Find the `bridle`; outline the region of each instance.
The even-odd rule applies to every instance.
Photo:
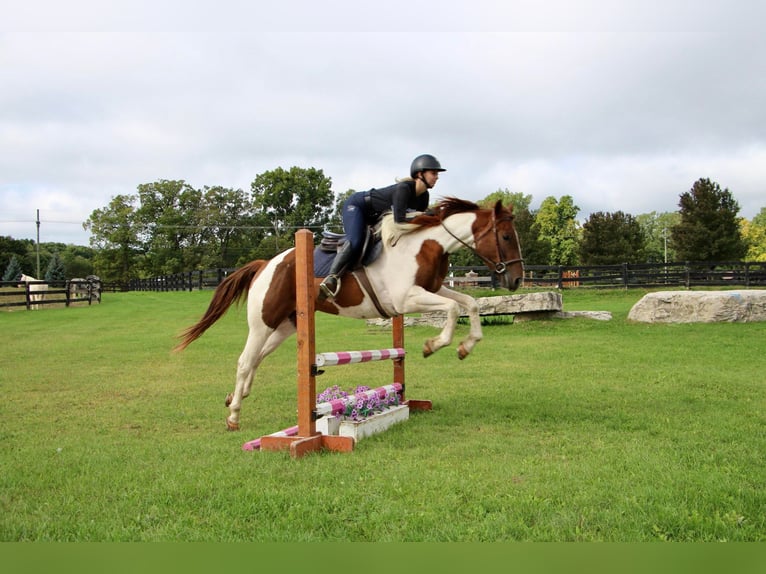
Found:
[[[440,222],[445,231],[463,245],[469,249],[486,263],[489,268],[493,270],[496,274],[500,275],[506,272],[508,266],[519,262],[523,262],[523,258],[504,260],[502,250],[499,239],[499,231],[496,225],[500,222],[513,220],[512,216],[505,216],[497,219],[493,210],[491,225],[488,225],[486,229],[473,240],[477,245],[481,239],[490,232],[494,233],[497,256],[497,261],[494,261],[482,255],[473,247],[452,232],[445,224],[444,219]]]

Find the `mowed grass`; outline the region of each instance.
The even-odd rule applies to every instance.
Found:
[[[0,541],[763,541],[766,537],[766,423],[763,358],[766,324],[631,325],[625,317],[644,291],[564,291],[564,310],[612,310],[613,320],[572,319],[489,325],[473,354],[461,363],[452,345],[426,360],[420,354],[422,341],[438,331],[428,327],[406,328],[407,396],[432,400],[435,409],[360,442],[351,454],[320,453],[295,461],[285,453],[242,452],[241,443],[296,424],[296,349],[293,337],[264,362],[242,412],[242,432],[226,432],[224,398],[233,387],[236,362],[247,333],[244,308],[235,308],[184,353],[172,354],[176,334],[203,314],[212,292],[105,294],[100,306],[0,313],[0,466]],[[390,347],[390,332],[358,321],[317,315],[318,352]],[[389,361],[329,369],[317,379],[317,387],[385,384],[392,380]],[[459,324],[456,340],[468,331]]]

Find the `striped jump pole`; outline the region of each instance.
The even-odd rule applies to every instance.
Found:
[[[371,350],[321,353],[316,355],[316,367],[341,365],[373,361],[403,358],[406,353],[402,347],[377,350]]]
[[[267,436],[276,437],[292,437],[297,435],[299,427],[296,425],[280,431]],[[262,439],[260,438],[247,442],[242,445],[242,450],[248,451],[259,450],[261,446]]]

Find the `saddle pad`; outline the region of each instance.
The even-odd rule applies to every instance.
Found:
[[[325,278],[328,274],[336,253],[323,250],[320,246],[314,249],[314,277]]]

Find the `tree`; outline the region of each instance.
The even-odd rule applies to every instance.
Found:
[[[524,209],[529,211],[532,199],[532,195],[526,194],[522,192],[512,192],[507,188],[500,189],[490,194],[483,199],[477,202],[480,206],[488,208],[494,206],[497,200],[500,200],[504,206],[513,206],[515,214]]]
[[[226,188],[219,186],[205,187],[202,195],[200,219],[202,224],[201,241],[204,248],[204,267],[234,267],[240,253],[258,244],[263,237],[264,233],[253,219],[249,207],[249,200],[243,190]]]
[[[611,213],[598,212],[591,214],[583,225],[580,253],[581,264],[590,265],[605,265],[621,263],[637,263],[645,261],[644,235],[640,225],[634,217],[621,211]]]
[[[107,207],[94,210],[89,217],[83,224],[83,228],[91,232],[90,245],[96,248],[96,254],[94,258],[94,269],[103,281],[114,281],[126,283],[130,279],[133,272],[133,267],[138,257],[140,244],[138,234],[138,227],[135,223],[136,218],[135,203],[138,198],[134,195],[118,195],[112,198]]]
[[[45,281],[51,282],[58,281],[62,281],[66,280],[66,276],[64,264],[59,255],[56,251],[49,261],[44,277]]]
[[[535,216],[535,221],[539,229],[539,238],[547,243],[550,249],[547,263],[551,265],[575,265],[578,260],[578,246],[580,231],[579,225],[575,218],[580,209],[575,205],[571,196],[566,195],[557,200],[552,196],[547,197],[542,203],[540,208]]]
[[[675,251],[670,233],[671,228],[680,221],[680,215],[676,212],[668,212],[658,213],[653,211],[647,214],[638,215],[636,219],[640,226],[645,238],[645,253],[646,261],[652,263],[667,262],[676,261]]]
[[[201,260],[201,239],[202,227],[201,214],[202,193],[181,180],[160,180],[155,182],[138,185],[138,194],[141,206],[136,210],[135,219],[140,228],[146,254],[142,264],[144,273],[149,276],[172,274],[196,268]]]
[[[94,263],[95,251],[91,248],[84,246],[79,246],[69,244],[59,253],[66,272],[66,278],[83,278],[94,273]]]
[[[749,261],[757,261],[761,262],[766,261],[766,206],[760,210],[760,212],[749,222],[744,218],[741,223],[742,236],[746,243],[748,248],[745,258]]]
[[[16,255],[15,254],[10,257],[9,263],[2,277],[2,281],[14,281],[18,279],[23,272],[21,265]]]
[[[708,179],[703,178],[694,183],[690,191],[681,194],[679,203],[680,211],[680,222],[671,228],[671,235],[679,259],[690,261],[715,261],[738,260],[744,257],[747,247],[741,235],[737,216],[739,206],[728,189],[721,189],[718,184]]]
[[[288,171],[280,168],[258,175],[251,184],[252,199],[255,212],[264,214],[272,229],[276,247],[281,246],[280,238],[287,234],[292,236],[295,230],[301,228],[322,229],[330,219],[333,209],[333,194],[331,188],[331,179],[324,176],[323,171],[312,168],[308,169],[293,167]]]

